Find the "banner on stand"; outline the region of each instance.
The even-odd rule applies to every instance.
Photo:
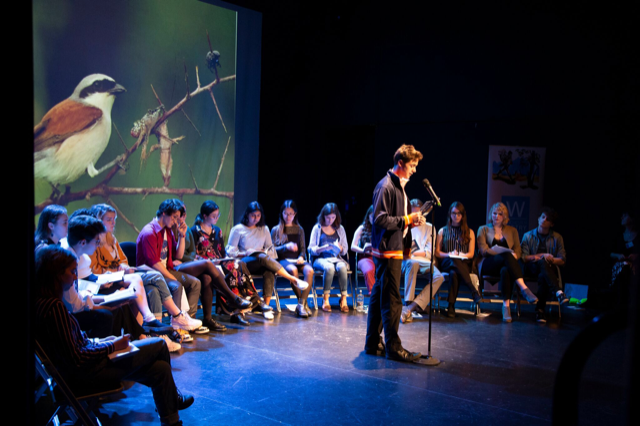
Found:
[[[502,202],[508,207],[510,219],[509,224],[518,230],[520,236],[537,226],[537,218],[542,207],[543,197],[545,156],[545,148],[535,147],[497,146],[491,145],[489,149],[488,173],[487,209],[488,216],[491,206],[497,202]]]

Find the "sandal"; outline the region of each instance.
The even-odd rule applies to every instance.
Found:
[[[341,312],[346,313],[350,312],[349,311],[348,303],[345,302],[343,305],[341,302],[340,307]]]
[[[331,307],[329,302],[324,302],[322,308],[323,311],[328,312],[332,312]]]

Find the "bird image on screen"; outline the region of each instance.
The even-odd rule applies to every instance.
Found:
[[[120,85],[111,77],[101,74],[91,74],[80,81],[70,97],[51,108],[34,128],[34,178],[44,178],[54,186],[74,182],[86,171],[92,178],[113,165],[109,164],[99,170],[95,169],[95,164],[108,145],[111,133],[111,111],[116,95],[126,91],[124,87]]]

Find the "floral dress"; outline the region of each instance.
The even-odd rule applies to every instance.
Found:
[[[225,280],[230,289],[237,295],[252,301],[252,307],[260,303],[260,299],[254,285],[249,272],[244,262],[240,260],[231,260],[220,265],[225,275]],[[196,247],[196,259],[206,259],[210,260],[221,259],[226,257],[224,238],[220,228],[216,226],[212,226],[212,230],[210,234],[206,233],[199,225],[194,225],[191,229]],[[221,307],[218,303],[218,314],[221,310],[230,313],[234,309],[223,297],[219,295],[223,303]]]

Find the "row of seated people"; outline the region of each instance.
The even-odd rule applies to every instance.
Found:
[[[157,325],[164,307],[171,316],[172,327],[182,331],[181,342],[192,339],[185,331],[200,333],[226,330],[225,326],[212,319],[211,312],[213,287],[219,291],[221,301],[232,321],[247,324],[244,314],[252,309],[261,310],[267,319],[274,318],[269,305],[276,274],[289,280],[299,302],[294,313],[306,318],[310,313],[307,301],[315,269],[323,273],[324,289],[323,310],[330,311],[329,295],[333,278],[337,272],[341,295],[340,310],[347,313],[347,279],[348,263],[345,258],[348,244],[337,206],[331,202],[324,206],[312,231],[309,246],[312,264],[306,263],[305,233],[298,223],[297,208],[292,200],[285,201],[280,211],[278,225],[269,233],[261,205],[255,201],[247,207],[240,224],[233,227],[226,246],[220,229],[215,225],[220,215],[219,207],[212,201],[204,202],[191,230],[186,226],[186,206],[178,199],[169,199],[161,204],[153,221],[144,227],[137,240],[137,268],[131,268],[113,233],[117,214],[111,206],[104,204],[94,206],[91,210],[76,211],[72,216],[85,216],[72,227],[71,248],[80,258],[79,277],[86,278],[98,274],[122,270],[126,272],[122,286],[134,285],[145,291],[137,291],[138,322],[145,327]],[[537,303],[539,320],[544,320],[544,305],[548,288],[554,289],[557,297],[564,299],[555,270],[550,265],[564,263],[565,257],[561,236],[549,230],[556,218],[547,219],[548,211],[542,214],[539,228],[526,234],[523,242],[525,267],[541,277],[540,298],[532,294],[523,282],[521,269],[514,261],[522,255],[516,229],[508,226],[508,209],[499,202],[491,210],[490,223],[478,231],[482,275],[500,274],[505,301],[503,312],[505,321],[510,321],[509,302],[514,280],[530,303]],[[449,294],[449,316],[455,316],[455,301],[460,283],[468,285],[476,302],[480,296],[470,277],[475,249],[474,233],[466,225],[466,213],[461,203],[455,202],[450,206],[447,225],[438,232],[436,256],[441,270],[451,273],[451,290]],[[406,307],[402,316],[403,322],[410,322],[413,311],[426,309],[429,303],[429,285],[414,299],[417,274],[429,272],[431,253],[431,224],[412,229],[412,257],[403,263]],[[375,279],[375,266],[372,260],[370,243],[372,212],[368,211],[362,224],[356,231],[351,248],[361,256],[358,263],[370,290]],[[61,206],[48,206],[41,216],[36,241],[42,244],[56,243],[66,237],[66,211]],[[67,297],[71,312],[90,319],[83,328],[90,331],[95,324],[106,324],[97,320],[92,306],[100,302],[100,296],[79,297],[72,290]],[[249,274],[261,274],[264,279],[264,300],[256,292]],[[434,266],[433,293],[437,292],[444,279],[438,268]],[[204,325],[194,318],[199,297],[202,301]],[[421,206],[420,200],[412,200],[412,211],[418,211]],[[503,245],[512,251],[498,253],[494,247]],[[183,288],[189,304],[181,309]],[[180,347],[167,340],[172,351]],[[141,327],[133,335],[142,334]],[[296,277],[303,273],[304,281]],[[539,242],[543,237],[549,244]]]
[[[432,252],[432,227],[430,223],[411,229],[412,246],[410,258],[403,261],[402,270],[404,277],[405,305],[401,317],[403,323],[412,322],[412,312],[425,310],[430,303],[431,293],[435,295],[444,281],[441,271],[450,274],[450,290],[448,296],[448,317],[455,317],[455,305],[461,283],[471,291],[474,302],[481,301],[478,283],[474,281],[472,275],[474,271],[481,276],[498,276],[503,298],[503,320],[511,323],[510,306],[514,285],[518,286],[521,293],[528,302],[536,305],[536,321],[545,322],[545,307],[550,295],[554,297],[561,303],[566,303],[567,299],[562,289],[557,267],[566,264],[566,254],[562,236],[552,229],[557,219],[557,213],[551,208],[544,207],[538,219],[538,226],[524,234],[521,241],[516,228],[508,225],[509,215],[507,207],[501,202],[492,206],[486,224],[478,228],[477,249],[474,231],[468,227],[466,210],[461,202],[453,202],[449,208],[446,225],[438,231],[436,239],[435,262],[432,279],[414,299],[417,274],[430,273]],[[359,269],[363,271],[369,292],[375,281],[375,266],[370,256],[371,244],[365,240],[370,234],[373,217],[369,215],[355,233],[352,249],[362,255],[358,262]],[[538,285],[537,295],[532,293],[525,283],[524,276],[536,278]],[[412,212],[419,212],[423,204],[420,200],[414,199],[410,201]]]
[[[73,278],[73,285],[61,284],[59,300],[67,317],[61,313],[59,303],[50,300],[41,311],[42,316],[53,315],[73,332],[56,325],[58,333],[76,340],[65,343],[85,358],[84,351],[101,354],[90,362],[88,370],[97,368],[95,362],[130,339],[145,340],[156,334],[164,337],[164,343],[152,338],[154,358],[165,349],[176,350],[180,347],[166,337],[167,329],[160,321],[163,307],[171,316],[171,328],[182,331],[177,339],[191,339],[187,332],[224,331],[226,327],[212,319],[212,288],[216,289],[232,321],[248,324],[243,315],[253,309],[261,310],[267,319],[274,318],[269,305],[276,274],[288,279],[299,300],[295,312],[299,317],[307,317],[310,312],[306,303],[312,282],[314,269],[323,273],[324,289],[323,310],[330,311],[329,296],[333,276],[337,273],[341,292],[340,309],[346,311],[348,263],[345,258],[348,243],[337,206],[331,202],[324,206],[312,231],[309,246],[312,264],[306,261],[305,233],[298,221],[296,204],[288,199],[281,208],[278,225],[269,233],[261,205],[255,201],[247,207],[240,223],[232,228],[226,246],[221,230],[216,225],[221,212],[213,201],[204,202],[191,230],[186,226],[186,206],[178,199],[169,199],[160,204],[155,218],[143,228],[137,239],[136,267],[131,267],[114,234],[117,213],[110,205],[100,204],[74,212],[68,220],[64,207],[51,205],[41,214],[36,235],[36,244],[40,268],[48,258],[75,260],[60,270]],[[521,245],[517,230],[508,225],[508,209],[500,202],[492,207],[487,224],[478,230],[479,269],[482,275],[500,275],[504,298],[503,319],[510,321],[509,302],[514,281],[528,301],[537,304],[537,312],[542,316],[547,293],[551,289],[560,301],[565,301],[554,266],[566,261],[562,237],[551,229],[556,219],[555,212],[547,209],[541,214],[537,228],[525,234]],[[454,202],[449,209],[447,225],[438,232],[435,255],[443,271],[451,273],[452,286],[449,296],[449,314],[456,315],[454,306],[460,282],[468,285],[476,302],[480,296],[470,277],[475,249],[475,235],[466,222],[466,213],[461,203]],[[413,311],[429,305],[429,285],[414,299],[417,274],[429,271],[431,263],[431,224],[412,229],[411,258],[404,261],[405,299],[409,304],[403,311],[402,320],[409,323]],[[356,231],[351,248],[360,256],[358,263],[370,290],[375,279],[375,266],[371,258],[371,239],[372,209],[368,210],[362,225]],[[94,282],[99,274],[125,272],[122,282],[102,287],[98,295],[79,294],[75,276]],[[134,311],[127,305],[104,310],[100,304],[104,294],[131,286],[135,287]],[[539,275],[540,289],[536,298],[523,283],[522,264],[529,275]],[[264,299],[260,298],[249,274],[261,274],[264,279]],[[433,292],[437,291],[443,280],[440,271],[433,267]],[[194,319],[198,298],[202,300],[204,322]],[[177,406],[185,408],[193,399],[182,397],[176,389]],[[49,327],[42,327],[48,332],[38,334],[42,341],[52,342]],[[411,200],[412,211],[419,211],[422,204],[419,200]],[[113,337],[121,329],[127,330],[126,339]],[[97,340],[87,340],[79,330],[84,330]],[[137,378],[128,370],[119,375]],[[172,412],[168,420],[176,420],[177,412]],[[183,306],[183,288],[188,302]],[[296,278],[300,272],[306,280]],[[157,397],[156,403],[167,404]],[[150,383],[145,377],[141,382]]]

